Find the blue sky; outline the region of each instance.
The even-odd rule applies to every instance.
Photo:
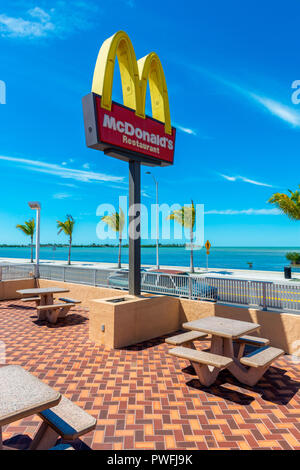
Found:
[[[152,170],[158,180],[160,202],[186,204],[192,199],[197,203],[205,205],[205,235],[215,246],[300,246],[300,225],[279,214],[266,202],[273,192],[295,189],[299,183],[300,104],[292,103],[292,83],[300,77],[299,50],[299,24],[300,5],[298,1],[276,2],[219,0],[214,2],[194,1],[185,4],[168,1],[117,0],[113,2],[85,1],[2,0],[0,8],[0,79],[6,83],[6,105],[0,105],[0,120],[1,224],[0,243],[22,243],[28,241],[14,226],[32,216],[26,201],[39,200],[42,204],[42,243],[64,241],[63,236],[57,237],[56,220],[71,214],[77,220],[74,243],[97,243],[96,227],[99,221],[96,210],[100,203],[118,204],[118,197],[128,195],[128,169],[125,163],[86,148],[85,144],[81,102],[81,97],[90,92],[94,66],[100,46],[105,39],[122,28],[130,35],[138,59],[153,50],[159,55],[165,71],[169,94],[172,123],[178,128],[174,166]],[[143,203],[148,205],[155,202],[155,189],[151,177],[144,175],[148,168],[142,167]],[[120,80],[116,73],[113,98],[121,103]]]

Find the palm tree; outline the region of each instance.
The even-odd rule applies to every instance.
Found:
[[[194,271],[193,248],[194,232],[194,228],[196,216],[196,212],[194,204],[192,199],[191,206],[183,206],[179,209],[172,212],[168,217],[169,220],[174,220],[182,226],[190,229],[190,240],[191,244],[190,257],[190,272],[193,273]]]
[[[57,221],[58,235],[62,232],[64,232],[68,237],[69,235],[69,246],[68,261],[68,265],[72,264],[71,263],[71,253],[72,239],[75,222],[75,221],[71,215],[66,215],[67,218],[65,222]]]
[[[300,193],[298,190],[294,191],[288,190],[290,194],[280,193],[276,193],[267,201],[270,203],[275,205],[283,214],[287,215],[290,219],[295,220],[300,220]],[[300,189],[300,184],[299,187]]]
[[[123,227],[124,229],[125,218],[124,214],[121,208],[119,208],[119,212],[116,212],[110,215],[102,216],[101,221],[105,222],[113,231],[119,234],[119,245],[118,264],[118,268],[121,268],[121,253],[122,235]]]
[[[23,225],[19,224],[15,227],[21,230],[24,234],[31,237],[31,263],[33,263],[33,239],[35,228],[35,222],[33,218],[25,222],[25,224]]]
[[[288,190],[289,194],[281,193],[274,193],[272,197],[267,201],[270,203],[275,205],[282,213],[286,215],[292,220],[296,221],[300,220],[300,193],[298,190],[294,191]],[[287,259],[295,262],[296,261],[293,257],[293,255],[297,255],[297,253],[289,253],[286,255]],[[298,254],[298,260],[299,258],[299,252]],[[299,187],[300,189],[300,184]]]

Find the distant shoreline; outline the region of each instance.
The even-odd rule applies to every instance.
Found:
[[[202,275],[225,278],[254,280],[289,282],[293,283],[296,281],[300,281],[298,278],[298,271],[293,273],[293,278],[289,280],[284,279],[284,275],[283,270],[269,270],[261,269],[255,270],[232,268],[219,268],[211,267],[207,270],[205,267],[197,266],[195,268],[195,275]],[[110,269],[117,270],[117,262],[77,261],[73,260],[71,264],[71,268],[91,269]],[[70,269],[65,260],[40,259],[40,266],[47,265],[64,267]],[[189,272],[189,266],[187,265],[172,264],[168,265],[163,263],[160,266],[161,269],[172,270],[184,272]],[[0,263],[9,263],[33,266],[28,259],[26,260],[19,258],[0,258]],[[142,267],[147,268],[156,268],[155,263],[142,263]],[[122,268],[128,268],[128,262],[122,262]]]
[[[248,249],[283,249],[292,250],[290,249],[300,250],[300,247],[290,246],[212,246],[212,248],[221,249],[229,249],[233,248]],[[71,249],[82,248],[118,248],[118,244],[73,244]],[[31,244],[0,244],[0,248],[30,248]],[[70,246],[67,244],[40,244],[41,248],[67,248]],[[185,248],[187,244],[159,244],[159,248]],[[141,244],[141,248],[156,248],[156,244]],[[121,245],[124,248],[128,248],[130,244],[125,243]]]
[[[119,244],[91,244],[87,245],[83,244],[76,244],[72,245],[72,249],[75,248],[117,248]],[[29,244],[18,245],[14,245],[0,244],[0,248],[30,248],[31,245]],[[67,244],[40,244],[40,247],[49,248],[53,247],[58,248],[62,248],[69,247],[69,245]],[[159,247],[182,248],[186,247],[185,246],[185,244],[159,244]],[[155,248],[157,244],[141,244],[141,247],[146,248]],[[123,249],[124,248],[129,247],[129,243],[122,244]]]

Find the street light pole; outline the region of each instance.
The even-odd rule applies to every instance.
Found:
[[[31,209],[36,210],[36,250],[35,271],[35,277],[39,279],[39,267],[40,247],[40,216],[41,204],[38,202],[29,202],[28,204]]]
[[[158,195],[158,182],[151,172],[149,171],[150,172],[146,172],[146,174],[150,174],[152,177],[154,181],[156,189],[156,261],[157,269],[159,269],[160,268],[159,263],[159,214]]]

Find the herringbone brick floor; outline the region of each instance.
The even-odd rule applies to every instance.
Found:
[[[256,387],[241,386],[229,373],[223,372],[215,385],[209,388],[202,388],[186,361],[174,358],[167,354],[168,347],[161,338],[121,350],[112,350],[92,344],[88,338],[88,313],[80,307],[54,327],[44,322],[37,322],[33,306],[19,301],[0,302],[0,340],[6,344],[6,363],[20,365],[62,393],[97,418],[97,428],[76,443],[75,448],[110,449],[259,449],[300,449],[300,366],[287,355],[277,360]],[[6,444],[20,448],[26,447],[35,433],[40,420],[36,415],[4,427],[3,440],[10,440]],[[198,347],[205,348],[208,343],[201,343]]]

